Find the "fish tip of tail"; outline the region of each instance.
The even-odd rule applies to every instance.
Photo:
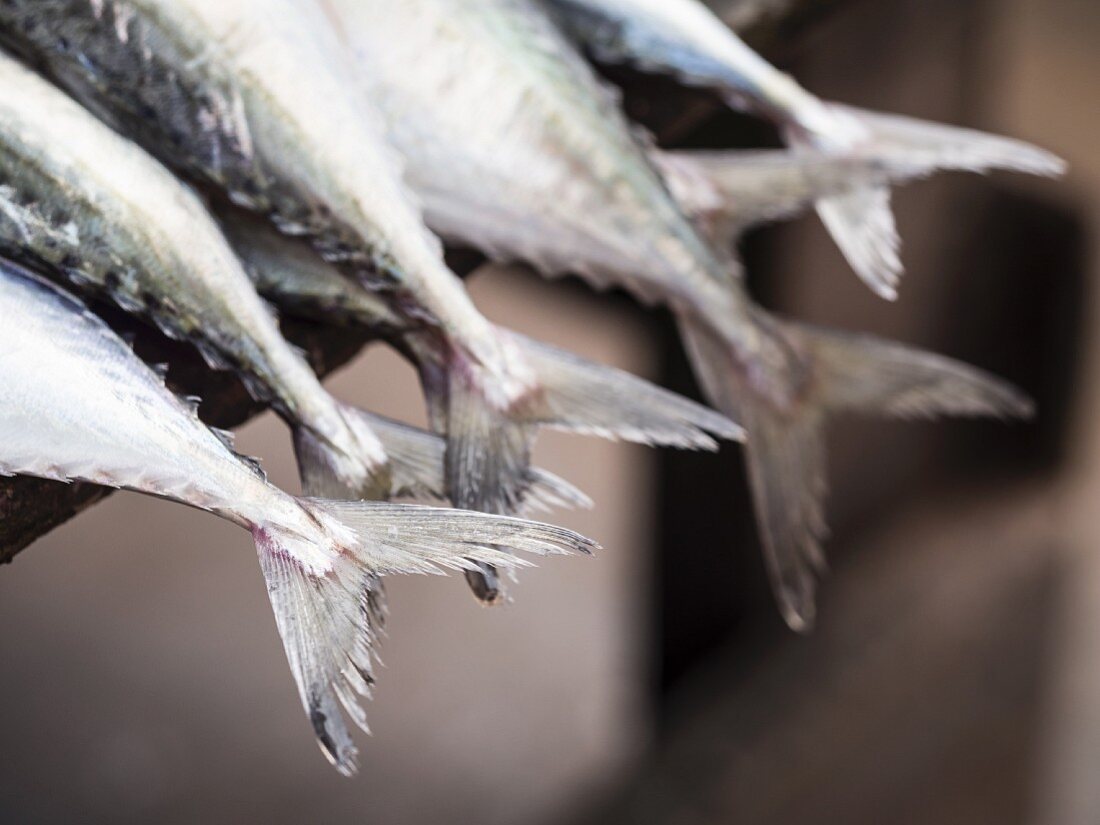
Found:
[[[591,553],[597,545],[592,540],[564,528],[507,517],[441,508],[373,502],[305,498],[297,500],[317,532],[309,537],[303,535],[301,526],[259,525],[252,530],[277,627],[304,707],[321,749],[341,774],[354,775],[358,752],[347,728],[345,714],[360,728],[368,730],[360,698],[370,698],[374,684],[375,650],[386,622],[380,577],[389,574],[410,574],[473,569],[477,563],[509,568],[526,564],[519,554]]]
[[[1034,408],[1029,398],[1011,384],[961,362],[894,343],[778,320],[760,327],[764,333],[775,336],[797,359],[797,369],[768,375],[770,383],[789,384],[777,397],[789,399],[783,403],[759,390],[745,375],[737,354],[722,337],[692,319],[681,319],[688,351],[711,401],[744,424],[750,436],[745,449],[750,488],[769,577],[783,618],[793,629],[804,633],[814,624],[816,584],[827,569],[822,545],[828,534],[823,501],[827,490],[824,429],[828,415],[847,412],[905,417],[971,416],[1026,417]]]

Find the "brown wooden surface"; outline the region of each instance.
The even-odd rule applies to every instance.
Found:
[[[230,375],[209,372],[193,348],[167,340],[146,327],[135,324],[111,310],[102,313],[118,328],[136,332],[138,353],[149,362],[170,362],[169,384],[178,392],[203,398],[200,414],[210,424],[225,428],[239,426],[263,408],[250,399],[239,381]],[[0,563],[9,562],[33,541],[108,495],[109,491],[91,484],[64,484],[22,477],[0,480]],[[685,91],[647,78],[623,76],[631,111],[666,141],[675,141],[703,122],[719,105],[713,96],[701,91]],[[804,27],[840,1],[834,0],[725,0],[711,3],[714,9],[742,28],[747,40],[768,52],[798,35]],[[368,340],[366,334],[289,321],[284,326],[288,339],[305,350],[321,376],[351,360]],[[454,263],[460,271],[469,272],[478,260],[467,255]]]

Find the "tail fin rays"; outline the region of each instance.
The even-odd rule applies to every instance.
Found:
[[[300,426],[294,429],[294,447],[302,488],[308,494],[331,498],[374,499],[386,498],[391,484],[389,471],[382,447],[359,450],[350,446],[340,447],[326,440],[306,427]]]
[[[947,415],[959,417],[1030,418],[1034,413],[1034,405],[1028,397],[1012,385],[984,371],[953,359],[869,336],[848,334],[801,325],[787,325],[801,347],[810,347],[819,366],[820,388],[827,409],[881,414],[904,419],[931,418]]]
[[[455,507],[497,514],[515,513],[520,506],[531,455],[534,427],[527,423],[520,406],[526,402],[526,396],[509,407],[503,407],[487,396],[481,382],[472,373],[472,368],[461,364],[447,372],[447,443],[445,461],[447,488]]]
[[[372,430],[383,445],[390,466],[390,485],[389,498],[410,498],[426,501],[445,501],[446,495],[443,473],[444,441],[438,436],[428,431],[371,413],[346,407],[346,415],[359,416]]]
[[[753,434],[746,448],[747,469],[757,519],[765,552],[765,563],[783,618],[792,629],[802,632],[814,625],[816,579],[826,571],[822,542],[828,537],[823,505],[827,487],[823,433],[823,415],[812,412],[784,421],[777,421],[747,405],[746,422]]]
[[[511,551],[535,554],[591,553],[597,545],[563,528],[509,518],[445,509],[376,503],[303,499],[301,504],[315,516],[330,546],[319,548],[296,532],[270,524],[254,528],[260,561],[277,624],[304,707],[322,750],[342,775],[350,776],[357,772],[357,750],[344,721],[343,712],[365,730],[366,717],[358,697],[369,697],[373,683],[374,649],[384,621],[384,607],[379,596],[379,576],[392,573],[436,573],[448,569],[469,570],[477,561],[507,567],[528,563]]]

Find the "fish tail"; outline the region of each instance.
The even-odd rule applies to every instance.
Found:
[[[523,411],[530,423],[571,432],[649,445],[690,449],[717,450],[717,439],[740,441],[744,436],[742,429],[723,414],[622,370],[587,360],[564,350],[512,333],[508,333],[537,375],[540,393]]]
[[[343,452],[328,445],[304,428],[295,433],[295,441],[304,492],[308,495],[346,499],[386,499],[401,498],[427,502],[442,502],[448,499],[444,468],[446,440],[434,433],[344,404],[340,412],[351,424],[353,431],[372,434],[385,456],[385,468],[375,472],[371,482],[345,481],[339,468],[352,462]],[[573,485],[553,474],[535,467],[526,467],[518,486],[516,512],[546,510],[557,507],[584,508],[591,506],[591,500]]]
[[[817,152],[849,152],[876,159],[884,168],[883,180],[817,200],[815,208],[856,274],[881,297],[894,300],[903,270],[899,254],[900,242],[890,204],[889,177],[913,178],[929,175],[938,170],[957,170],[983,173],[997,169],[1052,177],[1064,173],[1065,163],[1053,154],[1023,142],[973,130],[953,127],[901,116],[880,114],[829,104],[840,134],[835,136],[831,130],[812,131],[795,127],[788,129],[788,140],[793,148]]]
[[[389,497],[393,486],[393,473],[383,445],[365,417],[351,407],[342,407],[340,413],[344,424],[334,438],[326,438],[307,426],[301,425],[294,429],[294,446],[302,489],[306,494],[336,499],[384,499]]]
[[[515,513],[533,436],[539,426],[612,439],[692,449],[717,449],[716,438],[740,440],[743,434],[740,428],[721,414],[618,369],[601,365],[511,332],[500,331],[507,344],[516,348],[533,374],[534,388],[517,403],[503,408],[495,404],[467,376],[469,371],[460,367],[448,370],[448,484],[455,506],[487,512]],[[497,603],[504,598],[503,585],[493,569],[482,568],[467,575],[475,595],[485,603]]]
[[[682,320],[683,334],[700,380],[713,403],[745,426],[748,436],[745,450],[751,491],[768,574],[783,617],[798,632],[814,625],[816,580],[826,568],[822,544],[827,532],[823,503],[826,490],[824,427],[827,417],[840,411],[908,418],[929,418],[942,415],[1023,418],[1032,414],[1032,403],[1014,387],[984,372],[954,360],[882,340],[819,329],[762,315],[762,331],[779,342],[791,357],[786,369],[769,366],[761,373],[745,367],[724,338],[693,320]]]
[[[438,573],[450,569],[468,569],[477,561],[507,568],[530,564],[517,554],[592,553],[595,543],[563,528],[510,518],[446,509],[383,503],[300,499],[300,503],[318,524],[319,536],[304,537],[300,532],[275,524],[261,524],[252,529],[278,629],[304,707],[323,752],[342,775],[351,776],[357,771],[357,749],[347,729],[343,713],[367,731],[366,716],[359,697],[370,698],[374,682],[375,648],[384,627],[386,609],[379,577],[395,573]]]
[[[743,231],[752,226],[801,214],[822,199],[845,194],[861,187],[887,179],[886,170],[876,158],[782,150],[692,150],[672,152],[655,152],[651,155],[679,205],[720,249],[736,243]]]
[[[496,514],[512,514],[520,509],[527,484],[535,427],[527,421],[522,407],[529,401],[531,390],[510,399],[497,390],[494,382],[478,364],[462,355],[454,355],[445,369],[436,375],[437,381],[433,383],[422,373],[436,427],[447,434],[444,461],[445,488],[452,503],[458,508]],[[465,571],[468,583],[478,600],[487,605],[501,604],[506,598],[503,584],[492,563],[479,562]]]

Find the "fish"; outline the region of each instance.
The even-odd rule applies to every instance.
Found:
[[[25,269],[3,261],[0,265],[0,331],[5,346],[0,361],[0,476],[26,475],[66,482],[90,482],[167,499],[220,516],[252,533],[278,628],[301,700],[322,751],[343,775],[355,774],[358,755],[343,714],[365,729],[366,719],[359,697],[369,698],[374,682],[374,652],[386,613],[379,586],[382,575],[468,569],[477,560],[508,568],[526,563],[521,554],[593,553],[597,544],[567,529],[512,518],[416,505],[295,498],[272,485],[198,418],[192,404],[168,391],[161,376],[139,359],[125,342],[79,300]]]
[[[715,89],[734,108],[759,113],[777,125],[789,147],[801,154],[823,154],[844,156],[891,155],[893,165],[919,170],[921,176],[944,168],[977,171],[1002,169],[1053,177],[1065,172],[1065,163],[1053,154],[1021,142],[1010,142],[981,133],[906,117],[870,112],[821,100],[755,52],[700,0],[542,0],[567,32],[590,50],[597,60],[608,63],[630,63],[646,71],[669,74],[688,84]],[[887,180],[854,180],[851,190],[818,199],[815,209],[856,274],[881,298],[896,300],[904,268],[899,253],[900,241],[891,207],[891,191]]]
[[[308,245],[275,232],[269,225],[233,209],[218,212],[226,235],[260,294],[287,315],[368,329],[389,342],[412,362],[422,377],[430,409],[438,409],[444,401],[434,397],[431,372],[442,368],[443,356],[434,349],[437,340],[400,319],[378,295],[321,258]],[[498,329],[498,334],[510,340],[538,370],[553,396],[572,398],[575,405],[590,410],[574,424],[576,430],[607,439],[687,449],[717,450],[717,439],[742,440],[744,432],[725,416],[629,373],[588,360],[507,329]],[[505,598],[505,590],[495,570],[485,567],[467,574],[472,590],[483,603],[497,603]],[[586,501],[564,490],[558,479],[552,490],[558,506],[585,507]],[[549,413],[533,408],[530,422],[558,426],[558,414],[568,421],[569,409]],[[550,493],[550,485],[542,478],[530,487]]]
[[[870,337],[825,330],[771,314],[750,298],[736,257],[704,235],[676,201],[637,132],[579,52],[542,7],[527,0],[405,0],[398,4],[325,0],[360,68],[361,79],[387,116],[391,138],[406,160],[406,177],[422,201],[429,224],[445,238],[475,246],[498,260],[529,262],[548,275],[579,274],[597,287],[622,286],[642,301],[670,308],[704,393],[715,408],[745,428],[747,469],[769,578],[784,620],[795,630],[806,631],[814,624],[816,585],[824,568],[825,422],[835,414],[856,413],[906,417],[947,415],[1027,417],[1032,405],[1022,392],[993,376],[953,360]]]
[[[308,238],[317,250],[385,295],[391,306],[438,337],[447,366],[433,377],[441,383],[436,396],[444,399],[448,496],[458,507],[504,513],[526,474],[535,428],[528,423],[530,409],[569,411],[554,418],[563,428],[584,417],[588,407],[572,403],[576,395],[554,397],[532,364],[480,314],[460,280],[446,267],[439,239],[426,228],[421,211],[401,177],[401,160],[386,139],[383,121],[353,76],[335,31],[322,9],[308,0],[11,0],[0,6],[0,41],[38,67],[90,109],[185,176],[208,185],[238,204],[270,219],[282,232]]]
[[[255,293],[244,270],[202,205],[151,157],[104,126],[67,97],[7,57],[0,55],[0,107],[5,119],[0,142],[0,249],[75,282],[89,293],[106,294],[122,307],[153,319],[170,336],[195,342],[213,365],[238,371],[255,397],[271,402],[295,429],[295,444],[304,491],[332,498],[403,497],[441,500],[447,498],[443,442],[435,435],[343,405],[328,396],[302,357],[283,340],[270,310]],[[527,506],[587,506],[588,498],[558,477],[527,466],[511,492],[508,513]],[[377,455],[372,464],[356,460]]]
[[[97,120],[74,101],[10,57],[0,54],[0,252],[153,322],[168,336],[193,343],[211,366],[236,372],[254,397],[271,405],[292,428],[304,489],[333,498],[374,498],[409,495],[435,482],[415,475],[431,462],[415,451],[421,443],[380,418],[337,401],[325,390],[300,352],[285,341],[270,307],[262,301],[202,201],[153,158]],[[393,454],[388,456],[384,439],[392,441]]]
[[[1039,175],[1061,163],[1057,158],[1025,142],[974,130],[910,120],[907,129],[924,133],[923,147],[882,141],[848,154],[802,152],[786,150],[692,150],[664,151],[651,146],[649,154],[681,208],[720,248],[734,247],[748,228],[802,214],[824,198],[846,195],[854,189],[866,187],[895,188],[943,170],[985,173],[995,169],[1020,168],[1020,159],[1031,154],[1034,171]],[[884,133],[900,117],[865,114],[866,119],[879,122]]]

